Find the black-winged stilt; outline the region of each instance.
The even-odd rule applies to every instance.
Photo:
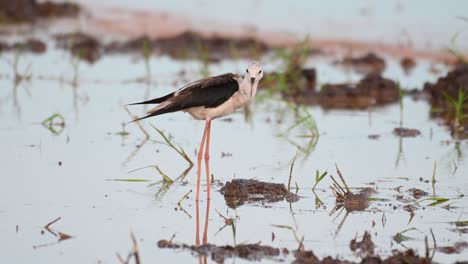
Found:
[[[202,154],[205,147],[205,161],[207,180],[207,199],[210,199],[209,149],[210,141],[211,120],[231,114],[237,109],[249,103],[256,94],[259,81],[262,79],[263,75],[261,64],[257,62],[251,62],[248,66],[244,77],[232,73],[228,73],[196,81],[185,86],[174,92],[161,97],[146,101],[132,104],[130,105],[145,104],[160,104],[148,111],[148,115],[135,120],[135,121],[158,115],[179,111],[183,111],[191,114],[194,119],[206,121],[204,130],[198,154],[198,163],[196,200],[199,201],[200,179]]]

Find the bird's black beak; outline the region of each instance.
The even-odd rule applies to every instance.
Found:
[[[251,82],[251,85],[253,85],[255,81],[255,78],[250,78]]]

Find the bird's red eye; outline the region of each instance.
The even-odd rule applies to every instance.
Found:
[[[261,70],[257,73],[260,74],[261,74],[262,70]]]
[[[249,73],[248,69],[246,69],[246,72]]]

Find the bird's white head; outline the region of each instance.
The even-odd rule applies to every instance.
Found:
[[[247,82],[249,85],[250,98],[254,97],[256,94],[259,81],[263,78],[263,74],[262,67],[260,63],[256,61],[252,61],[248,66],[246,70],[246,74],[243,82]]]
[[[248,66],[246,70],[246,78],[251,81],[252,86],[256,80],[257,83],[262,79],[263,75],[262,67],[260,63],[256,61],[252,61]]]

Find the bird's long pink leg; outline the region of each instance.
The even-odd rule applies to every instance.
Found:
[[[198,151],[198,160],[197,164],[198,168],[197,173],[197,186],[196,197],[196,201],[199,201],[200,184],[201,172],[201,162],[203,155],[204,148],[206,136],[207,136],[207,132],[209,125],[208,119],[205,125],[203,136],[201,142],[200,147]]]
[[[196,204],[196,229],[195,240],[195,244],[196,246],[200,246],[200,233],[199,228],[200,224],[199,209],[199,202],[197,199]]]
[[[207,189],[207,199],[210,200],[210,181],[211,183],[210,174],[209,161],[210,157],[209,152],[210,141],[211,127],[211,120],[207,120],[207,126],[208,126],[206,139],[205,154],[205,163],[206,171]]]
[[[205,222],[203,234],[203,243],[204,245],[208,244],[207,240],[208,230],[209,221],[210,205],[210,199],[207,199],[207,203],[205,215]]]

